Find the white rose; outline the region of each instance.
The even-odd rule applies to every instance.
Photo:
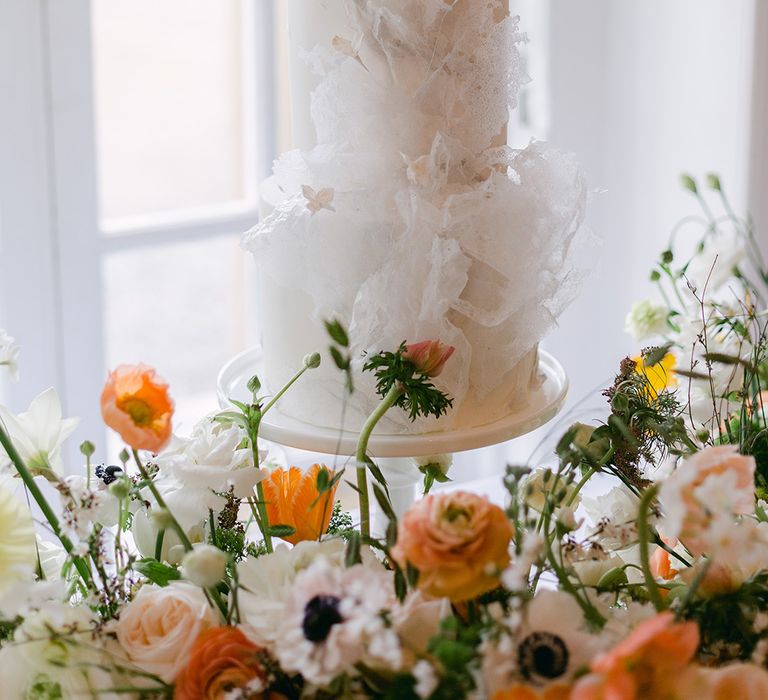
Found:
[[[194,545],[193,550],[184,555],[182,562],[182,572],[185,578],[201,588],[210,588],[216,586],[225,576],[228,557],[226,553],[214,546],[203,543]]]
[[[141,669],[157,676],[167,683],[172,683],[186,664],[193,645],[202,632],[221,623],[218,615],[209,604],[202,590],[196,586],[182,582],[175,582],[164,588],[145,585],[133,600],[124,608],[116,627],[118,641],[132,662]]]
[[[667,317],[667,310],[663,305],[654,304],[650,299],[645,299],[634,303],[625,321],[625,331],[632,335],[636,340],[641,341],[647,338],[663,334],[667,327],[666,321]]]

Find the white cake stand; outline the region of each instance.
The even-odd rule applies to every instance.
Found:
[[[511,410],[508,415],[492,423],[475,427],[418,434],[374,432],[369,442],[368,451],[376,460],[386,477],[395,510],[400,515],[415,499],[415,487],[422,477],[409,458],[428,455],[460,452],[495,445],[526,434],[545,424],[559,413],[567,396],[568,380],[564,369],[552,355],[540,350],[539,355],[540,384],[529,394],[526,404]],[[284,446],[323,454],[348,456],[355,455],[358,434],[350,431],[341,431],[313,425],[281,413],[278,404],[263,418],[259,435],[266,440]],[[231,408],[230,398],[245,402],[252,400],[246,384],[254,374],[263,376],[262,350],[257,347],[237,355],[224,366],[218,375],[217,390],[219,403],[222,408]]]

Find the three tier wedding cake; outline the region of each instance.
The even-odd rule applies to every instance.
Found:
[[[307,48],[304,60],[317,81],[310,100],[317,145],[285,154],[275,163],[273,185],[281,195],[272,212],[244,236],[244,247],[253,252],[260,269],[259,305],[264,357],[263,381],[273,392],[294,374],[305,354],[328,346],[322,320],[336,318],[348,327],[356,360],[356,389],[346,414],[346,428],[355,430],[377,402],[372,378],[359,372],[366,354],[395,349],[402,343],[435,338],[457,349],[436,384],[454,399],[454,410],[436,426],[430,419],[411,424],[406,415],[391,410],[382,431],[423,431],[483,425],[499,419],[524,402],[537,381],[538,344],[575,292],[572,250],[583,220],[588,188],[574,159],[536,141],[520,151],[507,147],[507,122],[525,78],[517,46],[525,39],[503,0],[299,0],[315,14],[328,40]],[[316,425],[338,428],[345,380],[329,362],[290,392],[280,406],[283,412]]]

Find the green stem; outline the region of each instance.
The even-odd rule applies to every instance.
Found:
[[[358,440],[356,454],[357,482],[360,516],[361,536],[370,537],[370,510],[367,475],[367,448],[372,433],[375,427],[381,419],[403,394],[403,387],[397,383],[392,386],[379,405],[371,414],[366,421],[362,429]]]
[[[90,571],[85,561],[80,557],[74,554],[74,547],[71,541],[61,530],[58,518],[43,495],[29,470],[13,444],[9,436],[5,431],[4,427],[0,423],[0,443],[13,463],[22,480],[43,514],[67,553],[71,556],[73,563],[86,586],[90,586],[92,582]]]
[[[663,611],[665,606],[657,584],[650,570],[649,546],[651,538],[648,520],[650,505],[658,491],[658,484],[647,488],[643,494],[639,506],[637,523],[641,565],[646,586],[651,600],[657,611]]]
[[[264,540],[265,547],[268,553],[273,553],[273,548],[272,539],[269,530],[270,524],[265,499],[262,481],[259,481],[256,486],[258,502],[256,506],[259,516],[257,520]],[[260,471],[260,460],[258,452],[258,432],[256,431],[249,437],[251,444],[255,468]]]
[[[191,551],[193,547],[185,531],[178,522],[173,514],[168,508],[166,503],[156,486],[153,479],[149,475],[138,454],[137,450],[132,448],[133,456],[139,471],[155,499],[159,508],[165,510],[169,517],[173,528],[186,551]]]
[[[162,551],[164,540],[165,533],[165,529],[161,528],[157,534],[155,546],[155,558],[158,562],[162,562]]]
[[[288,382],[265,406],[262,411],[262,415],[266,414],[288,390],[294,383],[298,381],[301,377],[310,367],[304,365]]]

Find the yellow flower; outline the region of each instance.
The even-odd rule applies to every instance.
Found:
[[[645,358],[641,356],[634,357],[636,371],[640,374],[645,376],[648,382],[648,391],[651,399],[657,398],[661,391],[677,386],[677,379],[674,373],[674,368],[676,364],[676,357],[670,352],[665,355],[662,360],[654,365],[648,365]]]
[[[10,585],[31,575],[36,561],[36,540],[33,521],[29,510],[5,488],[0,488],[0,592],[4,592]]]

